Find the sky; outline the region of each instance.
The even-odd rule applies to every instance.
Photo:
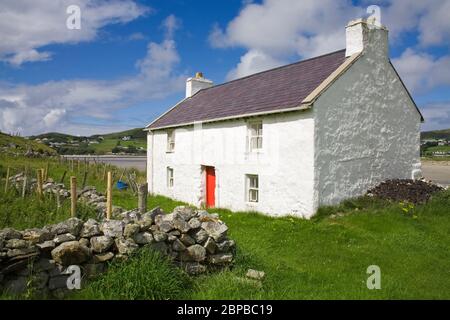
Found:
[[[345,26],[349,20],[367,17],[367,6],[379,5],[381,22],[389,29],[390,58],[426,119],[421,130],[450,129],[450,0],[383,0],[379,1],[293,0],[177,0],[155,1],[133,0],[0,0],[0,132],[30,135],[48,132],[60,132],[79,135],[113,132],[138,127],[143,127],[185,96],[185,79],[199,71],[217,84],[271,68],[345,48]],[[79,8],[79,20],[75,19],[78,12],[72,10],[73,4]]]

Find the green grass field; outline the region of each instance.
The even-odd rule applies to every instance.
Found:
[[[107,138],[109,139],[105,139],[98,144],[93,144],[89,146],[93,149],[94,149],[96,154],[103,154],[110,153],[113,148],[116,147],[119,140],[115,139],[113,139]],[[120,141],[120,146],[125,147],[131,146],[140,147],[146,148],[147,143],[145,139],[136,139],[138,140],[126,141]]]
[[[290,217],[273,218],[254,213],[214,209],[229,226],[229,236],[237,242],[236,262],[233,269],[195,277],[188,277],[162,257],[144,250],[124,264],[114,263],[108,272],[69,298],[80,299],[309,299],[450,299],[450,190],[436,195],[427,204],[414,207],[372,199],[367,197],[346,201],[338,206],[321,208],[313,220],[304,220]],[[25,204],[12,194],[5,196],[1,191],[0,228],[8,226],[22,228],[40,225],[60,219],[64,219],[68,212],[48,218],[34,219],[24,217],[37,215],[47,217],[53,206],[39,207]],[[4,169],[7,165],[17,170],[24,166],[43,167],[47,160],[9,159],[0,157],[0,173],[4,176]],[[381,290],[370,290],[366,288],[367,268],[371,265],[378,265],[381,270]],[[122,192],[114,190],[114,204],[130,209],[136,207],[136,199],[130,191]],[[161,196],[153,196],[148,199],[148,208],[158,205],[168,212],[181,203]],[[248,268],[266,271],[266,279],[260,284],[244,279]],[[52,162],[49,172],[59,176],[65,169],[56,162]],[[94,176],[88,182],[102,191],[104,183]],[[83,214],[86,218],[91,214],[87,207]]]
[[[12,153],[24,153],[30,149],[30,150],[41,153],[56,154],[55,150],[45,145],[36,142],[31,140],[27,140],[22,137],[17,137],[8,135],[0,132],[0,148],[4,147],[8,149]]]

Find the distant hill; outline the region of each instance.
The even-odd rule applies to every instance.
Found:
[[[146,152],[146,133],[141,127],[119,132],[103,134],[98,134],[90,136],[76,136],[67,134],[52,132],[28,137],[29,139],[38,142],[42,142],[55,150],[60,154],[115,154],[119,153],[128,154],[142,154]]]
[[[30,151],[41,154],[50,154],[48,155],[56,154],[55,150],[46,145],[32,140],[17,136],[13,136],[0,132],[0,149],[2,153],[7,153],[24,154]]]
[[[130,136],[132,140],[133,139],[146,139],[147,134],[146,133],[143,128],[136,128],[132,129],[120,132],[106,134],[100,135],[94,135],[89,138],[91,138],[102,137],[106,139],[119,139],[123,137]]]
[[[76,141],[80,141],[87,138],[87,137],[74,136],[72,135],[54,132],[49,132],[51,133],[46,133],[29,137],[30,140],[41,139],[41,140],[46,139],[51,140],[54,142],[61,142],[66,143],[72,140]]]
[[[438,139],[436,140],[443,139],[450,140],[450,129],[445,129],[443,130],[439,130],[423,132],[421,134],[421,140],[432,139]]]

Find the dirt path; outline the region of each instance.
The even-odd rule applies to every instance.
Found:
[[[450,186],[450,163],[446,162],[430,161],[422,161],[422,171],[425,178],[433,181],[440,184]]]

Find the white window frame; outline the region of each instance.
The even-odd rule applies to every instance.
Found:
[[[247,139],[248,151],[251,152],[257,151],[261,151],[263,147],[263,124],[262,120],[255,120],[253,121],[248,121],[247,125],[247,129],[248,133],[247,134],[248,138]]]
[[[255,174],[247,174],[246,177],[246,201],[250,203],[258,203],[259,201],[259,176]],[[256,183],[252,183],[255,182],[256,180]]]
[[[168,130],[167,133],[167,148],[166,152],[174,152],[175,150],[175,130]]]
[[[172,167],[167,167],[167,187],[169,188],[173,188],[174,184],[174,171]]]

